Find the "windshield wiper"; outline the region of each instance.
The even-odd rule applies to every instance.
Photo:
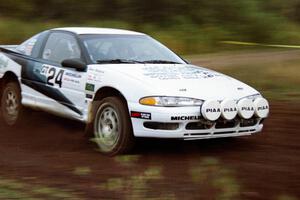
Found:
[[[112,64],[118,63],[116,64],[121,63],[144,63],[136,60],[124,59],[109,59],[107,60],[97,60],[97,63],[99,64],[114,63]]]
[[[115,64],[126,63],[146,63],[163,64],[181,64],[183,63],[173,61],[163,60],[152,60],[140,61],[128,59],[108,59],[106,60],[97,60],[97,63],[100,64],[107,64],[111,63]]]
[[[161,64],[159,63],[166,64],[181,64],[183,63],[173,61],[163,60],[145,60],[147,61],[143,61],[143,63],[148,63]]]

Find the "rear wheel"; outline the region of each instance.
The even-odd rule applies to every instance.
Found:
[[[8,126],[12,126],[17,125],[20,121],[22,111],[21,98],[21,91],[18,83],[14,81],[9,81],[11,82],[4,83],[2,92],[0,105],[1,107],[1,121],[3,121],[4,125]]]
[[[93,129],[94,140],[99,148],[99,150],[104,154],[111,155],[121,154],[129,152],[133,146],[134,142],[134,137],[132,132],[132,128],[126,105],[117,97],[107,97],[101,101],[97,101],[94,103],[93,110],[94,119],[93,124]]]

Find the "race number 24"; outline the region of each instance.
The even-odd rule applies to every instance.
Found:
[[[48,70],[47,83],[47,84],[52,86],[57,85],[61,88],[62,86],[62,80],[64,72],[65,71],[61,69],[57,70],[56,68],[51,68]]]

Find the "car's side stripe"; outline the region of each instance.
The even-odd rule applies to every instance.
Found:
[[[13,52],[6,52],[7,56],[22,66],[21,77],[21,83],[24,84],[33,89],[50,98],[67,107],[75,112],[80,115],[84,115],[83,114],[66,96],[57,89],[46,85],[46,77],[41,75],[42,74],[35,74],[33,70],[34,70],[34,65],[37,63],[41,65],[43,64],[33,59],[27,60],[23,57],[19,57],[19,55],[13,55]]]
[[[75,107],[73,103],[67,98],[57,89],[49,87],[46,87],[38,83],[35,83],[31,81],[25,80],[27,79],[21,79],[22,83],[33,89],[50,98],[67,107],[80,115],[84,115],[83,114],[79,109]]]

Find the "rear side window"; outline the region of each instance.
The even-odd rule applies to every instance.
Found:
[[[39,37],[42,34],[38,34],[34,36],[27,40],[21,44],[16,48],[16,51],[20,53],[28,56],[32,56],[33,51],[34,47],[37,42]]]
[[[53,33],[49,36],[42,54],[42,58],[51,61],[59,63],[66,59],[81,58],[81,53],[80,48],[75,37],[73,35],[65,33],[60,33],[56,32],[58,33]]]

